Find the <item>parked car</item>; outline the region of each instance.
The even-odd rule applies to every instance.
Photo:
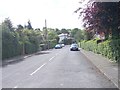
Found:
[[[61,44],[62,47],[66,46],[64,45],[66,44]]]
[[[62,48],[61,44],[57,44],[56,46],[55,44],[55,49],[59,49]]]
[[[79,51],[79,48],[77,44],[76,43],[72,43],[74,44],[71,44],[70,49],[72,51]]]

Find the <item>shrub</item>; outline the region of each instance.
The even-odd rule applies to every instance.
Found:
[[[114,61],[117,62],[120,60],[120,39],[117,39],[113,40],[107,40],[102,42],[98,44],[97,45],[97,40],[95,40],[83,41],[79,43],[79,46],[84,49],[90,51],[92,51],[98,54],[101,54],[106,57],[109,58],[109,59]]]

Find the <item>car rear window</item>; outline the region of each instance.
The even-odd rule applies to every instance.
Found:
[[[70,46],[75,46],[76,48],[77,44],[73,44]]]

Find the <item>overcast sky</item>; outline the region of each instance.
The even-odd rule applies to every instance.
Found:
[[[58,29],[65,28],[81,28],[82,23],[81,19],[78,19],[78,17],[79,15],[74,13],[74,11],[81,5],[78,2],[82,0],[0,0],[1,5],[0,6],[0,22],[2,22],[5,18],[9,17],[11,20],[14,26],[19,25],[17,24],[22,24],[23,26],[28,23],[27,22],[30,18],[31,23],[33,27],[34,28],[38,28],[42,29],[45,25],[44,24],[46,18],[47,22],[47,27],[52,28],[60,28]]]

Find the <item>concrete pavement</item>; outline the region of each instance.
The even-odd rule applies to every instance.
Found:
[[[96,54],[90,51],[85,51],[87,50],[80,49],[81,51],[91,62],[92,63],[106,76],[110,79],[108,80],[111,80],[118,88],[118,63],[112,62],[108,59],[102,56],[103,55]]]

